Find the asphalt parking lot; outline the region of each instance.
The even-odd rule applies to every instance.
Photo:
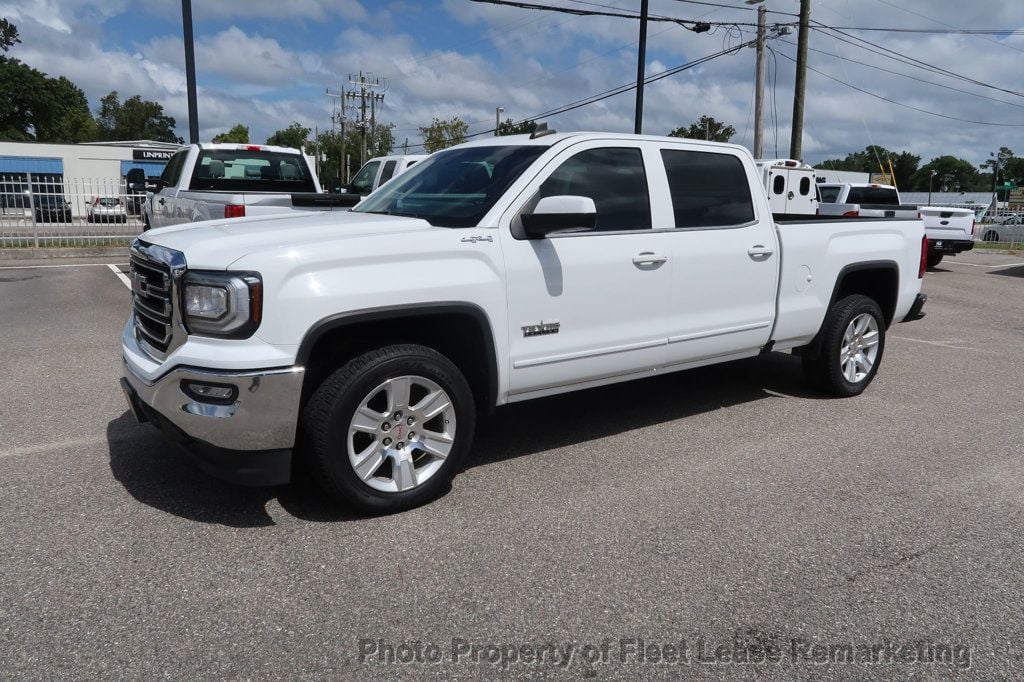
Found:
[[[129,305],[128,290],[106,265],[38,268],[0,261],[0,619],[0,678],[99,677],[540,677],[655,678],[709,676],[819,677],[833,673],[848,679],[944,674],[1004,680],[1024,675],[1024,467],[1024,257],[971,253],[947,260],[926,276],[927,318],[891,328],[879,377],[862,397],[834,401],[807,391],[795,358],[781,354],[508,407],[483,426],[474,458],[447,496],[423,508],[387,518],[351,518],[321,499],[307,482],[276,489],[237,489],[206,477],[152,427],[133,423],[118,387],[119,338]]]

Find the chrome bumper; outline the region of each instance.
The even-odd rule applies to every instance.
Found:
[[[264,370],[226,371],[181,367],[173,369],[154,381],[147,382],[133,372],[128,361],[123,360],[123,376],[139,401],[156,412],[191,438],[218,448],[237,451],[261,451],[293,448],[295,441],[304,370],[296,367]],[[184,392],[181,382],[189,380],[236,387],[238,397],[232,404],[224,405],[196,400]],[[133,412],[140,416],[133,404]]]

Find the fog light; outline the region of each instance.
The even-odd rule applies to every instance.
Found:
[[[215,404],[231,404],[237,399],[238,391],[236,387],[231,385],[209,383],[196,381],[182,381],[181,387],[183,392],[190,397],[197,401]]]

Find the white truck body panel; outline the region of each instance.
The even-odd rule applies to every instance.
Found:
[[[757,166],[762,175],[763,183],[769,202],[772,214],[814,215],[818,213],[818,200],[815,188],[815,169],[806,164],[789,159],[756,160]]]
[[[666,174],[657,157],[660,149],[705,150],[736,155],[744,164],[750,186],[759,189],[763,179],[743,147],[685,140],[623,136],[578,135],[557,142],[506,193],[476,229],[436,228],[421,220],[355,212],[311,213],[233,219],[153,230],[144,239],[185,253],[190,268],[259,271],[266,291],[263,323],[251,339],[243,341],[190,340],[166,359],[163,366],[185,363],[202,366],[259,367],[293,358],[306,330],[333,314],[403,303],[462,300],[487,312],[500,358],[499,403],[555,389],[568,390],[601,378],[682,367],[710,359],[757,354],[770,338],[778,348],[794,347],[814,337],[823,319],[840,269],[853,261],[896,261],[902,282],[895,318],[906,314],[921,286],[916,275],[921,223],[913,221],[830,221],[775,225],[765,192],[753,193],[756,221],[739,229],[673,230]],[[515,240],[508,227],[535,187],[565,158],[587,148],[608,145],[641,147],[647,167],[654,224],[667,228],[598,236],[561,235],[542,240]],[[560,321],[561,333],[524,339],[518,328],[537,321]],[[645,252],[666,257],[665,267],[639,270],[631,259]],[[761,246],[769,256],[758,262],[747,252]],[[429,268],[430,278],[406,266],[410,261]],[[467,234],[484,238],[467,246]],[[261,352],[238,352],[249,345]],[[542,138],[531,142],[550,144],[555,140]],[[504,137],[503,144],[522,142]]]

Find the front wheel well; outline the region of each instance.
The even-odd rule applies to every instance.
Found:
[[[322,324],[307,335],[299,350],[299,360],[306,368],[301,401],[303,405],[326,377],[350,360],[370,350],[397,344],[418,344],[439,352],[456,365],[470,385],[478,409],[486,412],[495,408],[497,392],[497,369],[493,338],[489,324],[482,311],[476,308],[447,308],[433,309],[425,306],[417,309],[362,314]]]

